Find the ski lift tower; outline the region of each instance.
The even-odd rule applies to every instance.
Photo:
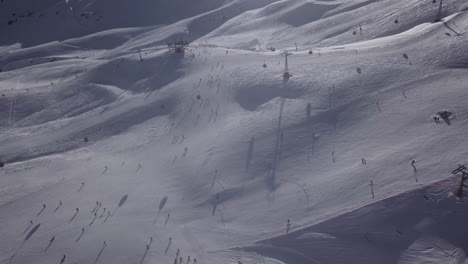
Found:
[[[442,8],[443,0],[439,0],[439,6],[437,14],[437,16],[434,22],[441,22],[442,20]],[[433,3],[436,3],[436,0],[433,0]]]
[[[455,175],[461,172],[462,174],[462,176],[460,184],[456,194],[457,196],[462,197],[463,195],[463,188],[466,187],[464,188],[468,187],[467,183],[464,182],[467,181],[468,181],[468,171],[465,165],[458,165],[460,166],[451,173]]]
[[[286,50],[282,53],[285,57],[285,69],[283,75],[283,79],[287,80],[288,79],[293,76],[289,73],[288,64],[288,56],[292,55],[293,54],[289,52]]]

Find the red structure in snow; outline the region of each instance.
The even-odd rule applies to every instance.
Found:
[[[455,174],[462,173],[462,176],[460,184],[458,190],[456,191],[456,195],[460,197],[463,197],[463,188],[464,188],[468,187],[467,183],[465,183],[468,179],[468,173],[467,169],[465,165],[459,165],[459,166],[456,170],[452,171],[452,174],[457,175]]]

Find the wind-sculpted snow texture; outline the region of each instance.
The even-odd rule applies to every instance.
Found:
[[[0,0],[0,206],[0,263],[32,264],[61,263],[156,263],[227,264],[394,263],[467,263],[466,198],[454,196],[460,177],[450,174],[458,165],[467,163],[468,95],[468,6],[463,0],[443,0],[441,22],[434,23],[440,2],[413,0],[227,0],[172,1],[74,0]],[[183,39],[191,42],[184,53],[169,51],[167,43]]]

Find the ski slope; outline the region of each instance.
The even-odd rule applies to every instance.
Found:
[[[237,0],[225,1],[203,0],[196,6],[177,1],[66,1],[7,0],[0,3],[0,17],[7,19],[0,27],[0,160],[6,164],[0,171],[0,263],[230,263],[234,264],[371,263],[467,263],[466,199],[453,196],[460,180],[450,172],[466,162],[468,79],[467,3],[459,0],[444,0],[442,22],[433,23],[438,4],[416,0],[321,0]],[[185,53],[168,52],[167,42],[182,38],[192,41]],[[433,117],[443,109],[454,114],[437,125]],[[34,12],[8,26],[12,12]],[[283,79],[285,50],[293,54],[288,57],[290,79]]]

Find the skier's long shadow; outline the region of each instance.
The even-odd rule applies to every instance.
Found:
[[[79,211],[76,211],[76,212],[73,216],[69,221],[68,223],[70,223],[74,220],[77,215],[78,215]]]
[[[98,263],[97,262],[101,256],[104,250],[107,246],[108,245],[104,243],[104,244],[103,246],[98,254],[97,258],[95,259],[94,264]]]
[[[98,214],[94,213],[94,218],[93,219],[89,224],[89,226],[93,225],[98,216],[96,215]]]
[[[47,251],[51,246],[53,242],[52,241],[50,242],[49,243],[45,249],[44,252],[48,252]]]
[[[25,238],[24,241],[25,242],[39,229],[40,225],[41,224],[37,224],[28,234]]]
[[[166,197],[163,197],[159,204],[159,206],[156,218],[154,219],[153,224],[157,224],[156,223],[159,218],[160,214],[162,210],[165,206],[168,200],[168,196],[164,196]]]
[[[53,214],[59,210],[61,206],[61,204],[59,204],[53,212]]]
[[[36,217],[40,216],[45,209],[45,207],[43,207],[40,211],[36,216]]]
[[[108,219],[111,215],[110,210],[109,210],[107,215],[102,223],[104,224]]]
[[[167,253],[170,247],[172,242],[172,238],[169,238],[168,245],[167,246],[164,254],[167,255]]]
[[[37,224],[33,229],[31,229],[25,238],[20,246],[17,250],[10,258],[8,262],[9,263],[14,259],[17,254],[25,244],[28,240],[29,239],[34,235],[39,228],[41,224]]]
[[[82,232],[81,232],[79,237],[76,239],[75,243],[78,243],[82,237],[84,233],[84,229],[82,229]]]
[[[140,262],[140,264],[142,264],[144,261],[146,257],[147,253],[149,250],[149,244],[148,246],[147,244],[146,249]]]
[[[267,186],[270,191],[275,189],[276,176],[276,172],[279,165],[280,144],[281,130],[281,125],[284,107],[285,102],[285,98],[281,98],[281,102],[280,107],[276,135],[276,139],[275,143],[274,156],[272,164],[272,168],[270,177],[267,180]]]

